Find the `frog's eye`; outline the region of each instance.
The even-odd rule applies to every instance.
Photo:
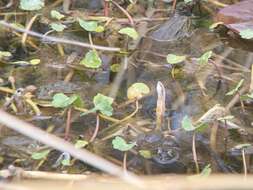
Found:
[[[22,88],[18,88],[15,93],[17,96],[21,96],[24,91],[24,89]]]

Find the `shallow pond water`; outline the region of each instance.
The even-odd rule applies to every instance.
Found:
[[[218,34],[202,28],[194,29],[190,23],[191,17],[178,15],[160,24],[145,34],[133,53],[128,55],[127,70],[121,70],[117,73],[110,71],[110,64],[117,63],[125,64],[123,54],[101,53],[103,67],[99,69],[88,69],[78,64],[86,52],[83,48],[72,49],[68,47],[64,56],[60,56],[55,44],[42,44],[38,51],[25,53],[18,48],[20,55],[12,59],[24,58],[28,60],[35,57],[41,60],[40,65],[26,67],[9,65],[5,63],[1,64],[1,77],[7,82],[0,85],[6,87],[12,87],[7,77],[11,76],[15,78],[15,84],[17,88],[33,85],[37,87],[34,97],[40,107],[41,115],[36,118],[30,107],[21,115],[44,130],[53,125],[52,133],[62,137],[66,123],[66,111],[50,108],[38,101],[45,100],[51,101],[53,95],[60,92],[68,94],[79,94],[85,102],[85,108],[89,109],[93,106],[92,99],[98,92],[107,95],[116,90],[116,96],[114,104],[114,118],[121,119],[133,112],[134,106],[130,103],[123,105],[127,100],[126,94],[128,86],[135,82],[143,82],[150,87],[151,93],[139,101],[140,107],[136,115],[123,122],[114,124],[110,121],[104,120],[100,121],[100,128],[96,140],[88,145],[88,149],[118,164],[122,161],[124,154],[113,149],[111,142],[113,138],[118,135],[123,136],[128,142],[136,142],[136,147],[128,153],[127,165],[128,169],[140,174],[169,173],[195,173],[195,165],[191,148],[193,134],[185,132],[181,128],[183,118],[187,116],[196,121],[216,104],[229,108],[231,113],[235,118],[231,121],[237,125],[219,122],[211,122],[207,131],[196,136],[196,145],[199,165],[202,170],[207,164],[211,163],[213,172],[229,172],[234,173],[242,171],[242,165],[241,154],[232,150],[234,146],[244,143],[252,143],[253,139],[252,122],[252,101],[235,103],[231,101],[232,97],[225,94],[243,78],[248,83],[250,78],[253,55],[247,48],[231,47],[231,41],[221,38]],[[87,140],[92,136],[96,122],[96,118],[93,114],[80,117],[79,111],[73,111],[71,121],[70,138],[73,142],[79,138]],[[162,82],[166,91],[166,107],[163,126],[163,131],[156,131],[156,117],[155,113],[157,100],[156,87],[158,81]],[[7,134],[1,138],[0,144],[4,150],[0,156],[4,158],[3,167],[14,162],[16,157],[8,154],[8,150],[15,148],[9,140],[12,136]],[[209,50],[213,50],[213,57],[209,63],[200,68],[196,64],[196,59]],[[181,64],[169,65],[166,60],[168,53],[188,56]],[[49,158],[49,164],[45,163],[44,168],[48,170],[55,170],[53,166],[59,156],[59,152]],[[149,158],[144,158],[137,152],[141,150],[149,150],[153,155]],[[248,150],[246,153],[249,159],[248,168],[252,171],[252,162],[250,158],[252,151]],[[5,91],[0,95],[2,106],[5,101]],[[69,62],[72,52],[77,52],[76,58]],[[27,160],[21,160],[18,164],[25,168]],[[84,38],[75,35],[80,41],[87,40],[87,33]],[[18,152],[23,152],[22,148],[16,147]],[[14,142],[21,140],[14,136]],[[28,145],[19,143],[24,148]],[[13,157],[13,159],[5,159],[5,157]],[[4,47],[8,46],[5,39]],[[101,39],[102,34],[95,41]],[[12,109],[8,108],[10,112],[14,113]],[[122,43],[119,38],[118,44]]]

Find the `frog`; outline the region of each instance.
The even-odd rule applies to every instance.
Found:
[[[166,63],[166,55],[171,52],[175,54],[179,53],[182,54],[190,54],[191,49],[190,38],[194,32],[191,22],[191,17],[176,12],[170,19],[159,26],[159,27],[152,31],[147,33],[146,36],[141,39],[140,45],[140,52],[137,57],[138,60],[151,62],[156,63]]]
[[[52,99],[54,94],[58,93],[71,94],[80,91],[82,88],[80,86],[70,82],[60,81],[56,81],[58,82],[55,82],[40,86],[36,94],[37,94],[37,98],[43,100],[50,100]]]

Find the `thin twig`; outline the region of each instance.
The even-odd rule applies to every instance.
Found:
[[[72,108],[70,108],[72,107],[68,108],[67,113],[67,118],[65,132],[64,139],[67,140],[68,140],[71,126],[71,116]]]
[[[38,14],[34,15],[28,23],[25,29],[28,31],[30,31],[31,28],[37,17],[41,15],[42,14]],[[28,35],[25,31],[22,36],[22,40],[21,41],[23,48],[25,48],[27,46],[25,45],[27,38]]]
[[[125,14],[129,21],[132,26],[134,26],[134,22],[132,16],[122,7],[116,2],[111,0],[110,2],[111,2],[117,7]]]
[[[121,50],[120,48],[114,47],[108,47],[96,45],[91,46],[89,43],[79,42],[80,41],[71,40],[63,38],[60,38],[52,36],[45,36],[42,34],[32,31],[20,28],[20,27],[15,26],[12,24],[8,23],[4,21],[0,21],[0,25],[4,26],[11,29],[15,30],[19,32],[26,33],[32,36],[40,38],[44,40],[45,40],[58,43],[65,44],[73,45],[78,46],[89,48],[91,49],[94,48],[98,50],[114,52],[120,52]]]
[[[99,169],[106,172],[119,177],[123,179],[127,182],[140,187],[144,187],[143,183],[138,177],[131,173],[127,173],[123,172],[121,168],[106,160],[84,149],[80,149],[76,148],[73,144],[69,143],[62,139],[46,132],[42,130],[11,115],[1,110],[0,111],[0,123],[20,133],[43,143],[62,152],[67,152],[75,158],[78,159]]]
[[[123,163],[123,171],[126,172],[127,172],[127,152],[124,152]]]
[[[197,174],[199,174],[199,172],[200,172],[197,158],[196,145],[196,134],[194,131],[192,139],[192,149],[193,157],[195,164]]]
[[[100,122],[99,115],[98,113],[96,116],[96,125],[95,130],[90,140],[89,141],[90,143],[94,141],[98,133],[99,129]]]
[[[247,175],[247,167],[245,155],[245,151],[244,148],[242,148],[241,153],[242,153],[242,157],[244,170],[244,176],[246,179]]]

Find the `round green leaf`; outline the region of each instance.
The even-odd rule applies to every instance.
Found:
[[[133,28],[129,27],[126,27],[119,30],[120,35],[121,34],[123,34],[127,35],[135,40],[137,39],[139,35],[137,31]]]
[[[52,29],[58,32],[62,32],[66,27],[66,26],[60,23],[51,23],[50,26]]]
[[[120,68],[120,64],[114,64],[110,66],[111,71],[114,72],[118,72]]]
[[[167,58],[167,62],[170,64],[176,64],[181,62],[185,60],[186,58],[186,56],[180,56],[173,54],[168,54],[166,60]]]
[[[84,59],[81,60],[80,64],[82,64],[89,68],[93,68],[95,69],[100,67],[102,63],[102,61],[98,55],[96,51],[92,50],[91,50],[85,55]]]
[[[139,154],[143,157],[147,159],[153,158],[152,157],[152,155],[150,150],[139,150]]]
[[[129,143],[129,144],[121,137],[117,136],[113,139],[112,144],[114,149],[122,151],[127,151],[131,149],[135,146],[135,143]]]
[[[47,156],[50,152],[50,150],[46,149],[48,150],[45,150],[33,153],[31,157],[32,157],[32,159],[36,160],[40,160],[46,158]]]
[[[77,20],[79,21],[79,25],[84,29],[87,31],[92,32],[96,31],[97,27],[98,27],[98,23],[95,21],[86,21],[81,19]]]
[[[109,116],[111,116],[113,111],[112,105],[113,101],[113,98],[105,96],[105,95],[98,93],[93,99],[94,107],[95,105],[95,110],[97,110],[101,112],[103,114]]]
[[[196,129],[193,125],[189,117],[188,116],[184,116],[183,120],[182,121],[182,128],[186,131],[194,131]]]
[[[54,95],[53,98],[52,102],[52,106],[56,108],[63,108],[67,107],[73,103],[77,100],[78,96],[74,95],[70,97],[69,97],[62,93],[58,93]]]
[[[40,59],[32,59],[31,61],[30,59],[30,64],[33,65],[38,65],[40,63]]]
[[[128,99],[132,100],[133,99],[138,99],[150,93],[150,89],[149,88],[146,84],[142,83],[135,83],[129,87],[127,91],[127,95]]]
[[[104,32],[104,27],[102,26],[97,26],[97,29],[96,27],[95,32],[102,33],[100,32]]]
[[[64,15],[59,12],[55,10],[52,10],[50,13],[51,17],[56,19],[59,20],[60,20],[65,17]]]
[[[24,10],[30,11],[39,10],[45,6],[44,0],[20,0],[20,7],[23,11]]]

